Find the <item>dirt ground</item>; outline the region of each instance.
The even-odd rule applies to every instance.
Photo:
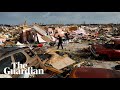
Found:
[[[82,42],[84,43],[73,43],[63,44],[63,48],[65,49],[61,49],[61,46],[58,50],[56,45],[56,47],[52,47],[57,50],[59,51],[57,52],[61,55],[64,54],[68,54],[70,57],[71,58],[75,60],[78,59],[76,60],[80,59],[78,60],[85,59],[90,59],[90,52],[88,48],[89,48],[89,46],[87,42]]]
[[[61,49],[61,46],[60,49],[57,49],[57,45],[56,47],[53,47],[53,49],[57,50],[56,53],[62,56],[66,54],[73,60],[75,60],[77,64],[75,64],[79,66],[80,64],[84,66],[90,66],[98,68],[100,68],[113,69],[113,67],[120,64],[120,63],[119,59],[118,61],[102,61],[98,59],[97,59],[93,56],[89,50],[89,46],[88,42],[84,42],[80,43],[75,43],[63,44],[64,49]],[[84,64],[81,64],[82,63]]]

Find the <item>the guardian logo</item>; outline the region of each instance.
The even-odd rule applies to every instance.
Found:
[[[12,62],[13,69],[12,69],[9,67],[4,68],[4,74],[44,74],[44,70],[42,69],[33,69],[33,67],[28,67],[27,64],[20,64],[20,62],[14,62],[13,64]]]

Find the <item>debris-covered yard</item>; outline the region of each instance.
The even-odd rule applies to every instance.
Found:
[[[113,61],[102,60],[99,58],[96,59],[91,53],[89,47],[89,43],[85,42],[83,43],[74,43],[64,44],[64,49],[55,49],[58,47],[53,47],[49,49],[48,48],[46,52],[43,56],[43,54],[39,54],[39,56],[40,58],[45,60],[45,58],[48,60],[50,60],[49,63],[50,64],[54,67],[60,70],[60,68],[63,72],[62,73],[53,75],[54,76],[50,78],[69,78],[69,76],[72,70],[76,68],[76,67],[80,67],[80,68],[84,67],[91,68],[102,68],[106,69],[115,70],[115,66],[119,65],[120,63],[120,61],[119,60]],[[40,78],[42,77],[37,76]],[[118,69],[117,71],[119,71]],[[47,57],[49,58],[46,58]]]
[[[21,74],[24,75],[19,77],[16,75],[11,75],[12,78],[18,78],[22,77],[27,78],[71,78],[78,77],[82,75],[82,72],[87,72],[87,69],[90,74],[92,70],[96,73],[100,72],[104,72],[105,75],[110,75],[107,71],[111,70],[116,72],[117,74],[113,72],[111,73],[116,75],[120,74],[119,69],[120,71],[120,39],[118,29],[116,29],[117,33],[112,33],[116,31],[110,26],[104,26],[104,25],[100,27],[95,25],[91,26],[63,26],[43,26],[38,24],[34,24],[30,26],[25,23],[24,25],[17,28],[12,29],[10,28],[9,32],[6,32],[6,29],[1,30],[0,36],[0,71],[1,75],[5,75],[3,73],[3,69],[8,66],[11,68],[11,62],[19,61],[22,64],[26,64],[31,67],[37,69],[41,69],[45,70],[43,75],[36,74],[38,75],[31,75]],[[59,41],[58,36],[62,38],[63,42],[63,50],[61,47],[57,49]],[[68,33],[69,41],[68,43],[66,36],[65,38],[65,36],[66,33]],[[2,77],[6,77],[8,76],[4,76]],[[7,30],[8,31],[9,27]],[[107,76],[102,76],[105,77]]]

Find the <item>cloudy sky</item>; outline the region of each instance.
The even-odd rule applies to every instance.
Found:
[[[51,24],[61,23],[66,24],[79,24],[84,22],[89,23],[120,23],[120,12],[0,12],[0,24],[20,24],[24,22],[26,19],[29,24],[30,24],[34,22],[38,23]]]

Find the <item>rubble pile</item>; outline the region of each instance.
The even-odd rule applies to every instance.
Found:
[[[79,68],[83,67],[92,68],[100,68],[113,69],[113,67],[117,68],[118,71],[119,66],[115,66],[119,64],[120,64],[120,63],[115,62],[112,57],[117,57],[118,62],[119,60],[120,55],[119,50],[120,50],[119,45],[120,43],[120,39],[119,35],[120,35],[119,25],[114,25],[110,24],[104,25],[96,25],[98,24],[92,25],[41,25],[36,23],[32,25],[27,25],[26,21],[23,25],[13,26],[7,27],[9,26],[0,26],[0,49],[4,49],[8,47],[21,47],[23,54],[27,55],[26,58],[31,61],[34,61],[29,63],[31,64],[29,65],[34,65],[35,63],[36,67],[34,68],[43,68],[46,74],[42,75],[38,75],[34,76],[30,75],[29,76],[25,76],[23,77],[36,78],[48,78],[46,77],[55,78],[65,78],[69,77],[70,73],[74,68],[79,67]],[[63,45],[64,49],[57,49],[58,40],[57,36],[61,36],[63,40]],[[28,47],[31,51],[27,52],[24,51],[24,47]],[[69,40],[68,42],[65,36],[66,32],[68,34]],[[96,58],[97,56],[99,57],[103,57],[102,59]],[[23,58],[24,59],[23,57],[19,58],[19,59]],[[14,58],[12,55],[12,59]],[[115,42],[110,42],[113,41]],[[3,59],[2,57],[1,60]]]
[[[33,48],[33,50],[36,54],[40,55],[38,54],[44,54],[46,52],[46,48],[44,47],[38,48],[40,47],[36,48]]]
[[[76,51],[72,50],[63,50],[59,51],[61,50],[55,52],[61,56],[65,55],[66,54],[72,59],[76,61],[77,62],[78,62],[83,59],[84,60],[88,59],[92,56],[91,55],[89,48],[85,48],[81,49],[77,49]]]

